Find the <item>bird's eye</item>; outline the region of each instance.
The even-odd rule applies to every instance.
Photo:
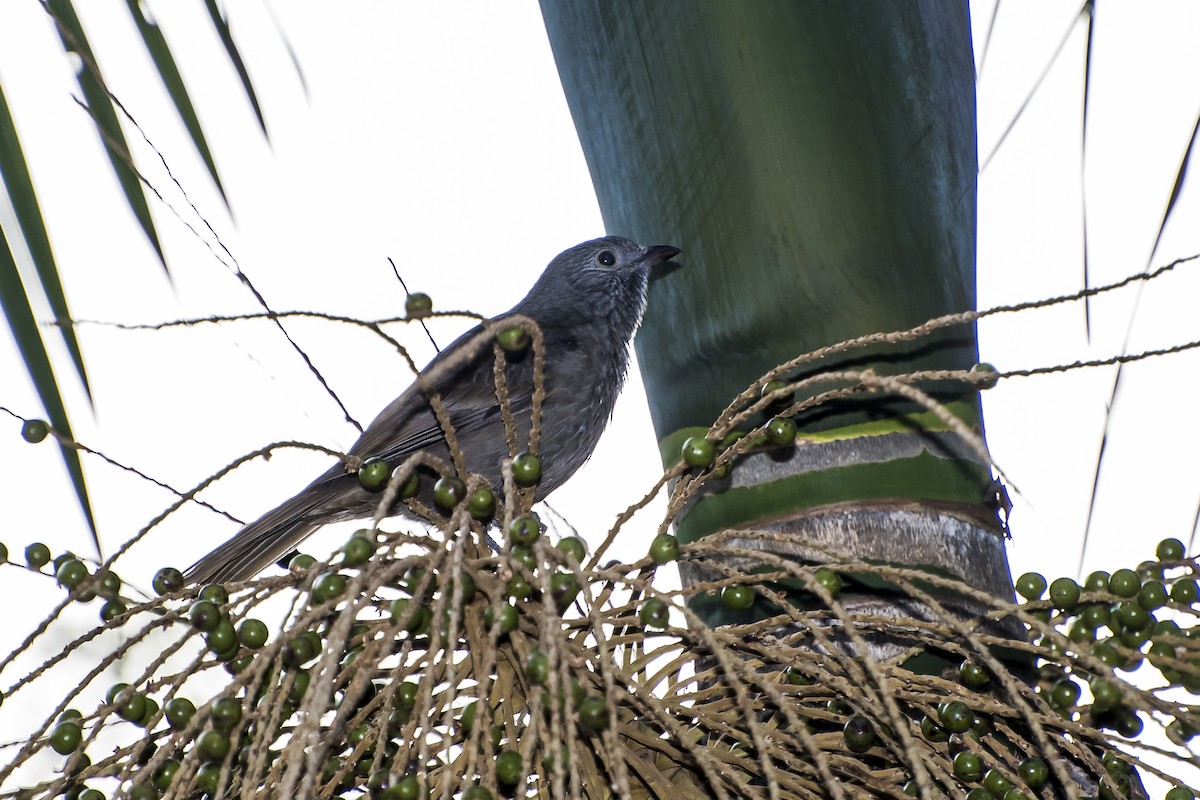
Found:
[[[603,250],[595,257],[595,263],[603,267],[610,267],[614,266],[616,262],[616,258],[613,252],[609,250]]]

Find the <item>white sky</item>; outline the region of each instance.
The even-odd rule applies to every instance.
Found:
[[[231,220],[168,105],[122,2],[77,4],[107,79],[251,280],[277,310],[313,309],[368,318],[401,314],[404,299],[385,258],[394,257],[411,289],[429,292],[437,308],[464,307],[490,315],[511,307],[557,251],[604,232],[535,3],[279,3],[274,7],[309,81],[307,99],[261,2],[234,4],[233,30],[259,92],[271,137],[265,143],[200,3],[150,3],[186,76],[231,200]],[[97,403],[92,417],[62,358],[59,371],[81,442],[184,490],[240,455],[278,439],[303,439],[345,449],[356,436],[277,332],[258,322],[147,332],[79,328]],[[35,2],[0,7],[0,75],[21,136],[76,318],[135,323],[258,310],[234,277],[168,208],[153,207],[175,283],[169,285],[125,208],[89,121],[70,98],[76,87],[48,19]],[[1200,103],[1200,5],[1177,2],[1101,4],[1095,39],[1086,179],[1092,282],[1105,283],[1143,269]],[[979,265],[980,308],[1080,289],[1082,27],[1077,28],[1058,63],[980,180]],[[1014,575],[1029,569],[1075,575],[1112,372],[1109,368],[1009,381],[984,396],[991,452],[1019,488],[1010,553]],[[1193,419],[1200,359],[1194,352],[1129,367],[1112,428],[1085,570],[1134,565],[1165,535],[1189,539],[1198,496],[1194,456],[1200,435]],[[658,477],[658,457],[636,374],[594,459],[552,498],[592,544]],[[89,541],[54,447],[25,445],[14,422],[0,422],[0,475],[6,519],[0,537],[17,556],[31,539],[89,554]],[[1114,355],[1122,348],[1137,289],[1095,300],[1089,345],[1079,304],[982,323],[982,356],[1004,371]],[[980,84],[980,152],[989,153],[1069,26],[1076,2],[1004,3]],[[388,348],[356,330],[297,320],[288,326],[361,423],[368,422],[412,377]],[[1200,340],[1200,264],[1147,286],[1134,319],[1130,351]],[[283,453],[244,468],[204,497],[247,520],[298,489],[326,465],[323,456]],[[85,464],[106,551],[126,540],[173,499],[168,493],[92,459]],[[120,573],[145,586],[159,564],[185,566],[236,530],[236,525],[196,507],[171,519],[131,554]],[[1153,264],[1200,252],[1200,200],[1192,186],[1182,196]],[[0,335],[0,404],[28,417],[41,415],[7,335]],[[138,163],[184,220],[199,229],[199,220],[131,130]],[[643,553],[662,512],[661,504],[637,516],[613,554],[631,559]],[[0,596],[8,600],[51,583],[5,569]],[[432,352],[420,329],[394,328],[421,364]],[[977,56],[992,4],[974,3]],[[449,342],[467,323],[446,320],[433,329],[440,342]],[[14,626],[0,635],[6,653],[25,629]],[[28,605],[32,625],[57,597]]]

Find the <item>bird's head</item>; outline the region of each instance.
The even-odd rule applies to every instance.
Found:
[[[532,317],[541,324],[568,323],[602,319],[621,328],[625,336],[631,335],[644,309],[649,270],[681,253],[678,247],[663,245],[643,247],[624,237],[608,236],[583,243],[562,252],[552,260],[525,299],[513,311]]]

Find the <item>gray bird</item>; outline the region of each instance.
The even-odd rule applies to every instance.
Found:
[[[544,341],[544,387],[539,454],[543,471],[534,496],[540,500],[562,484],[590,457],[610,417],[627,370],[630,342],[644,309],[649,270],[679,254],[679,248],[663,245],[644,247],[621,237],[605,237],[580,244],[555,256],[525,298],[495,322],[513,314],[529,317],[540,327]],[[236,535],[191,566],[185,575],[193,582],[225,582],[249,578],[280,558],[323,524],[373,516],[381,496],[365,491],[343,461],[330,468],[298,494],[241,529]],[[469,472],[483,474],[499,490],[501,461],[510,456],[494,385],[494,353],[490,346],[480,347],[470,358],[463,357],[482,324],[460,337],[430,362],[423,374],[432,377],[431,386],[443,400]],[[349,450],[351,459],[383,458],[393,467],[419,451],[451,460],[445,437],[418,379],[382,411]],[[533,394],[533,357],[511,360],[505,370],[508,395],[520,442],[528,442]]]

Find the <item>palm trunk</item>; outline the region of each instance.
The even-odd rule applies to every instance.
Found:
[[[817,348],[873,332],[906,329],[933,317],[974,307],[976,157],[974,76],[967,4],[936,2],[636,2],[607,0],[542,1],[543,16],[608,230],[642,241],[667,241],[683,247],[683,268],[656,282],[636,345],[665,465],[676,463],[682,440],[706,430],[730,400],[775,365]],[[685,541],[730,528],[770,528],[788,535],[770,548],[804,560],[820,560],[813,541],[860,557],[951,572],[998,597],[1012,597],[1011,581],[988,466],[944,421],[894,394],[874,395],[813,408],[797,417],[804,443],[782,461],[777,453],[754,453],[739,462],[725,490],[707,494],[676,521],[676,532]],[[825,370],[872,368],[882,375],[929,369],[968,369],[978,360],[974,326],[959,326],[906,342],[825,359],[792,378]],[[978,394],[960,384],[922,385],[970,428],[983,434]],[[713,624],[733,619],[719,602],[695,605]],[[686,562],[680,566],[686,583],[706,576]],[[866,591],[862,604],[879,603]]]

